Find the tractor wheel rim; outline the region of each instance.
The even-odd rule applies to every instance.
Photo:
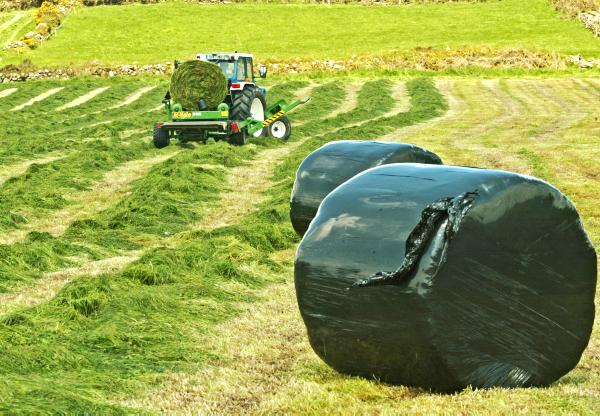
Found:
[[[271,135],[276,138],[284,138],[287,132],[286,125],[281,121],[276,121],[272,124],[271,131]]]
[[[251,105],[250,111],[250,115],[253,119],[261,121],[264,121],[265,117],[264,116],[264,110],[262,102],[259,98],[254,98]],[[258,137],[262,134],[263,130],[264,129],[260,129],[260,130],[254,133],[252,137]]]

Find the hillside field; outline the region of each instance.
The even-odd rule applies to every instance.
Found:
[[[314,99],[291,117],[297,128],[288,144],[269,139],[238,148],[222,143],[155,150],[150,144],[150,125],[161,113],[156,109],[167,83],[162,78],[82,79],[66,81],[33,82],[4,86],[0,88],[0,132],[4,140],[0,152],[1,255],[0,260],[0,412],[129,413],[180,412],[184,413],[273,414],[455,413],[470,412],[510,414],[515,412],[596,414],[600,409],[600,324],[597,318],[591,343],[578,367],[548,389],[465,391],[455,395],[442,395],[338,375],[311,352],[295,302],[292,268],[294,248],[298,241],[288,222],[288,200],[295,170],[304,155],[326,142],[338,139],[380,139],[418,144],[438,153],[447,164],[500,168],[541,177],[556,185],[574,201],[596,247],[600,242],[600,219],[597,208],[600,137],[600,79],[577,79],[356,78],[289,81],[272,86],[270,100],[310,94]]]
[[[454,3],[380,7],[264,4],[201,5],[179,2],[150,5],[136,4],[116,7],[112,6],[81,8],[67,18],[55,37],[37,50],[18,56],[6,52],[3,63],[15,63],[26,58],[41,66],[84,65],[94,61],[109,65],[120,64],[150,64],[189,58],[202,51],[223,50],[251,51],[259,60],[322,59],[346,59],[354,55],[379,55],[422,48],[446,49],[489,48],[496,50],[520,48],[535,51],[555,52],[562,55],[577,54],[589,57],[600,57],[600,42],[576,20],[561,19],[546,0],[503,0],[480,3]],[[31,23],[19,29],[21,34],[34,28]],[[6,30],[14,32],[12,26]]]

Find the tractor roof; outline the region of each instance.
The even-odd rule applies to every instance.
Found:
[[[200,60],[236,60],[240,58],[253,58],[252,54],[233,52],[214,52],[210,53],[200,53],[196,55],[196,58]]]

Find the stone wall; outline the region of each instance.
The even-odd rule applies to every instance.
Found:
[[[557,55],[517,50],[494,51],[490,50],[443,50],[425,49],[407,53],[379,56],[354,57],[344,60],[305,60],[283,61],[269,60],[255,63],[256,68],[262,63],[266,65],[270,74],[275,75],[297,74],[319,72],[327,72],[332,73],[344,71],[369,70],[407,70],[440,71],[447,69],[465,69],[475,67],[489,69],[508,69],[512,68],[531,69],[547,69],[560,70],[575,66],[582,69],[600,68],[600,59],[577,56],[562,57]],[[10,65],[0,68],[0,83],[17,82],[42,79],[63,79],[75,76],[97,76],[102,77],[156,75],[171,76],[174,67],[171,62],[149,65],[129,65],[107,66],[95,64],[82,68],[38,68],[27,62],[21,66]]]
[[[589,12],[585,12],[579,13],[578,18],[582,21],[586,28],[590,29],[594,34],[595,36],[600,37],[600,11],[591,11]]]

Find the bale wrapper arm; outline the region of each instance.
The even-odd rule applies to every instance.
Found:
[[[287,113],[291,111],[300,105],[307,103],[310,99],[310,97],[304,97],[289,104],[284,100],[278,100],[275,104],[268,108],[265,115],[266,119],[263,121],[256,120],[251,118],[248,118],[241,123],[237,123],[239,127],[247,127],[248,133],[252,134],[261,129],[269,127],[270,125],[283,117]]]

